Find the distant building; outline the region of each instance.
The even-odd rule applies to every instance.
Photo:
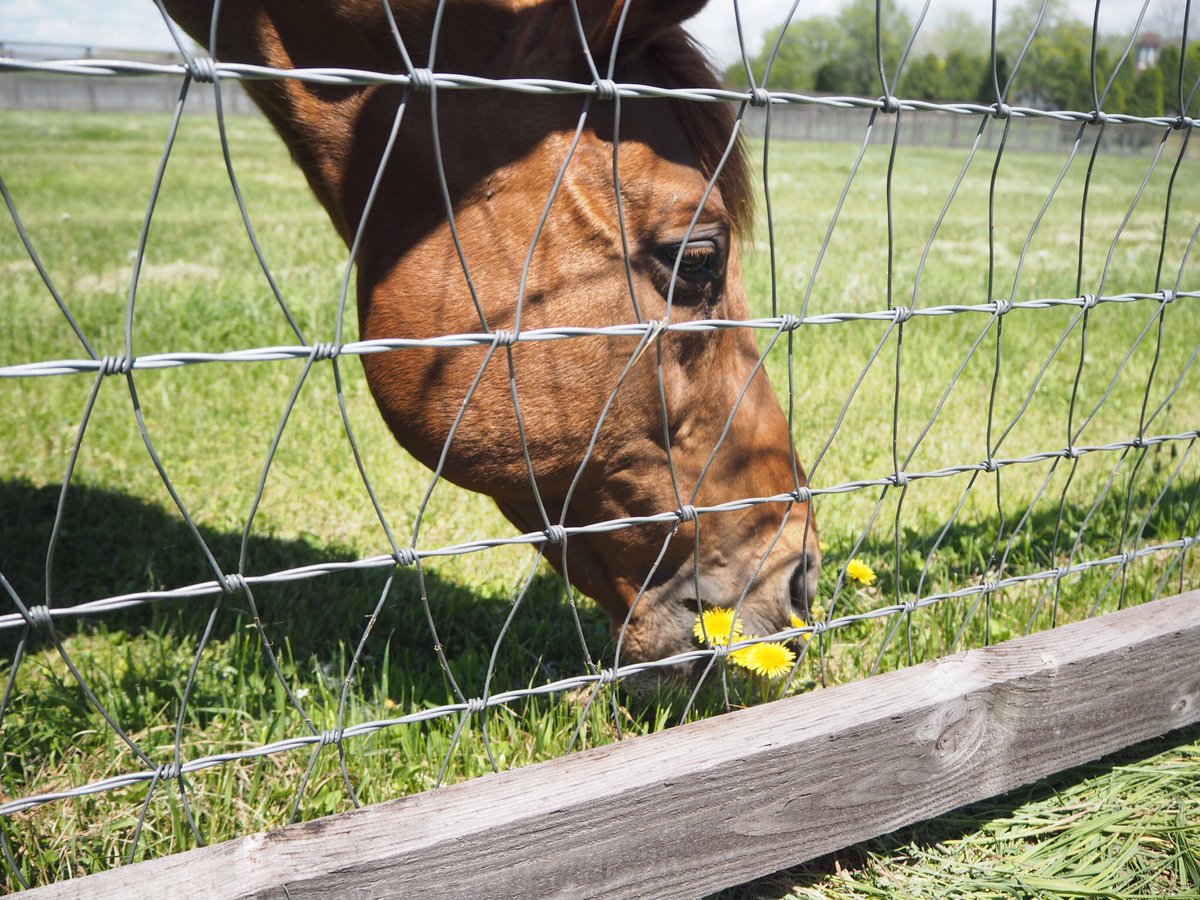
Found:
[[[1136,70],[1140,72],[1155,66],[1158,62],[1162,41],[1159,34],[1151,31],[1143,34],[1139,39],[1136,46]]]

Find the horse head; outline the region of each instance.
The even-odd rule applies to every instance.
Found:
[[[368,382],[387,425],[407,451],[465,488],[489,494],[518,529],[561,536],[553,527],[657,517],[632,527],[572,534],[546,554],[572,585],[600,602],[622,634],[622,658],[648,660],[691,649],[697,612],[704,606],[739,606],[747,634],[788,628],[792,611],[805,615],[820,565],[816,532],[786,417],[761,365],[759,346],[749,329],[664,330],[652,324],[749,317],[738,241],[750,228],[752,189],[730,104],[576,94],[539,95],[492,89],[433,89],[419,71],[412,85],[330,86],[287,80],[249,82],[249,90],[278,130],[347,244],[358,234],[358,311],[363,339],[493,332],[495,341],[468,349],[403,349],[363,357]],[[680,26],[704,0],[631,3],[595,0],[392,0],[390,13],[379,0],[295,4],[282,0],[226,0],[212,28],[212,0],[167,0],[171,15],[222,59],[288,67],[337,66],[403,73],[422,70],[500,78],[538,78],[588,84],[612,69],[614,81],[665,87],[717,86],[708,64]],[[514,342],[511,335],[542,328],[599,327],[647,322],[642,332]],[[786,499],[695,515],[694,508],[790,494]]]

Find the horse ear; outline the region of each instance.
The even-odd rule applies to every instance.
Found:
[[[608,54],[616,44],[617,52],[627,52],[636,48],[658,33],[681,23],[698,13],[706,4],[708,0],[614,0],[568,0],[577,4],[593,53]]]

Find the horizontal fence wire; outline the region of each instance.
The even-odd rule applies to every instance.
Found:
[[[610,692],[615,711],[618,685],[680,670],[683,665],[719,681],[729,704],[726,672],[739,651],[762,644],[786,643],[797,648],[786,681],[800,690],[798,672],[810,656],[818,658],[823,681],[833,640],[839,634],[878,621],[888,629],[874,666],[878,668],[900,628],[907,625],[907,661],[912,663],[914,614],[929,609],[947,609],[953,600],[970,604],[953,645],[957,645],[982,604],[990,640],[992,598],[1017,588],[1041,591],[1026,631],[1048,602],[1056,607],[1064,579],[1109,574],[1090,611],[1099,610],[1113,589],[1124,604],[1128,570],[1138,561],[1154,563],[1150,598],[1188,577],[1200,523],[1196,515],[1200,484],[1189,465],[1200,421],[1178,430],[1155,429],[1195,385],[1189,381],[1200,338],[1175,373],[1157,370],[1167,315],[1196,324],[1200,288],[1189,266],[1199,235],[1196,207],[1171,208],[1178,179],[1195,178],[1194,163],[1186,159],[1197,121],[1187,114],[1197,87],[1184,84],[1181,64],[1177,115],[1132,115],[1104,110],[1107,94],[1092,58],[1093,109],[1076,112],[1007,102],[1013,80],[1042,24],[1040,13],[1005,85],[995,55],[996,14],[992,8],[994,103],[917,101],[894,95],[924,12],[894,70],[888,73],[879,50],[880,96],[820,96],[757,84],[743,47],[752,86],[746,91],[711,87],[666,87],[615,80],[590,63],[595,80],[576,82],[534,77],[490,78],[413,67],[402,73],[337,68],[272,68],[193,55],[181,44],[182,62],[154,63],[126,59],[0,60],[0,78],[24,71],[83,78],[175,77],[180,82],[179,104],[161,160],[134,263],[124,346],[119,352],[97,347],[71,314],[69,292],[59,290],[18,210],[36,197],[15,196],[0,170],[0,185],[20,240],[87,358],[25,359],[0,365],[0,383],[31,384],[80,374],[94,381],[67,463],[47,552],[46,602],[30,602],[0,568],[0,587],[10,600],[10,612],[0,614],[0,635],[11,634],[14,647],[0,701],[0,735],[23,667],[41,640],[48,640],[123,749],[120,773],[0,801],[0,817],[18,816],[58,802],[148,785],[127,858],[134,859],[154,792],[163,782],[174,783],[195,842],[205,841],[189,801],[188,774],[304,750],[311,754],[290,813],[295,819],[322,750],[335,747],[346,794],[355,806],[360,802],[345,758],[354,751],[355,739],[443,719],[457,723],[444,756],[439,784],[464,730],[478,719],[492,767],[500,768],[489,745],[486,714],[532,699],[583,692],[587,697],[581,723],[603,690]],[[480,310],[481,330],[428,337],[346,341],[342,334],[344,311],[373,192],[352,239],[339,302],[336,334],[324,343],[308,340],[292,315],[284,295],[276,284],[246,210],[227,145],[224,157],[238,206],[272,295],[297,342],[280,346],[250,346],[237,350],[176,349],[157,353],[134,353],[135,299],[138,279],[149,244],[150,225],[184,108],[193,83],[212,84],[223,146],[227,141],[220,101],[220,83],[286,80],[320,86],[388,86],[404,91],[395,131],[414,96],[467,90],[532,96],[576,95],[584,105],[574,143],[577,145],[593,103],[668,99],[682,103],[731,104],[739,111],[732,142],[749,109],[766,112],[762,159],[767,228],[773,228],[771,154],[780,152],[769,136],[772,110],[808,105],[869,115],[859,154],[850,163],[805,288],[788,286],[773,254],[780,249],[772,236],[771,314],[746,319],[699,318],[615,322],[596,326],[489,329]],[[765,345],[754,373],[774,354],[787,351],[786,409],[794,435],[799,397],[793,383],[797,345],[812,329],[832,325],[877,328],[867,348],[871,351],[810,464],[808,484],[767,496],[735,496],[715,505],[676,490],[678,505],[652,513],[566,525],[543,507],[523,429],[521,450],[545,528],[501,536],[472,537],[434,547],[421,537],[430,497],[445,475],[440,462],[415,519],[411,542],[399,541],[369,477],[342,391],[341,358],[435,350],[444,354],[473,350],[485,352],[479,375],[460,408],[466,410],[488,364],[513,366],[513,348],[594,338],[626,338],[637,344],[628,358],[626,372],[648,348],[659,348],[658,377],[663,380],[661,349],[673,336],[758,331]],[[820,600],[824,615],[768,635],[742,636],[731,629],[727,641],[700,640],[692,651],[632,663],[622,658],[620,638],[611,659],[594,659],[584,639],[579,671],[565,677],[532,678],[524,688],[494,688],[490,670],[481,692],[465,691],[447,663],[434,621],[430,619],[431,641],[455,700],[397,715],[352,722],[348,693],[362,672],[361,653],[399,572],[415,571],[427,609],[426,563],[504,547],[528,547],[534,558],[512,601],[512,616],[525,600],[534,571],[575,537],[646,529],[647,541],[663,541],[660,559],[681,526],[695,523],[697,530],[710,517],[769,505],[784,510],[784,522],[798,504],[832,503],[838,497],[861,494],[866,520],[856,522],[834,584]],[[66,605],[49,588],[53,556],[59,543],[72,480],[98,394],[118,375],[128,387],[139,436],[174,506],[213,576],[201,582],[94,598]],[[237,571],[226,571],[212,551],[168,473],[139,405],[136,383],[142,373],[204,365],[295,362],[304,366],[276,432],[247,521]],[[339,419],[389,552],[255,573],[246,570],[246,547],[279,443],[306,379],[318,364],[330,364],[338,385]],[[175,730],[169,759],[142,749],[143,740],[123,728],[107,711],[72,659],[69,632],[59,633],[72,619],[98,617],[153,604],[195,601],[213,609],[169,724]],[[1089,158],[1093,166],[1110,127],[1147,126],[1157,131],[1159,143],[1129,210],[1115,227],[1101,276],[1092,283],[1082,279],[1089,180],[1078,220],[1076,296],[1018,299],[1022,268],[1041,221],[1075,159]],[[340,689],[335,726],[324,726],[305,707],[280,665],[278,648],[257,616],[253,591],[266,586],[312,581],[344,573],[375,573],[385,582],[362,632],[347,639],[355,649]],[[199,664],[224,597],[245,597],[272,673],[301,731],[241,748],[199,755],[186,755],[182,735]],[[896,148],[903,145],[902,123],[908,113],[934,113],[978,122],[978,136],[925,243],[909,306],[895,303],[893,198]],[[885,118],[894,120],[885,199],[877,214],[887,216],[886,297],[850,286],[842,312],[809,311],[817,275],[832,277],[824,263],[831,238],[852,226],[840,224],[846,197],[860,176],[873,129]],[[1006,298],[996,279],[992,223],[1004,211],[997,206],[995,175],[1003,161],[1009,131],[1023,120],[1052,120],[1080,127],[1063,168],[1024,239],[1012,290]],[[986,281],[975,302],[921,305],[919,284],[940,228],[988,129],[1004,129],[992,161]],[[900,451],[906,340],[919,337],[919,329],[945,328],[951,322],[973,322],[975,338],[908,451]],[[991,335],[995,375],[989,393],[978,401],[987,407],[987,435],[964,437],[957,457],[967,461],[926,470],[916,464],[917,455],[973,358]],[[1142,291],[1107,291],[1118,245],[1167,149],[1178,144],[1164,206],[1157,276]],[[974,492],[992,482],[999,519],[994,545],[982,569],[964,575],[959,587],[925,584],[931,563]],[[1013,456],[1003,445],[1048,379],[1046,374],[1071,337],[1078,338],[1079,364],[1069,385],[1063,440],[1056,445]],[[1046,326],[1063,332],[1047,358],[1036,361],[1030,388],[1014,417],[1006,418],[997,407],[997,384],[1012,352],[1004,343],[1005,322],[1058,310],[1071,317],[1064,330],[1059,319]],[[911,488],[922,482],[966,483],[948,521],[926,549],[917,586],[901,596],[902,512]],[[877,391],[872,401],[892,408],[889,459],[855,468],[857,477],[845,481],[822,475],[836,455],[832,449],[849,411],[868,391]],[[1078,397],[1084,378],[1088,328],[1102,308],[1146,312],[1147,319],[1091,408]],[[848,609],[854,561],[894,502],[890,540],[895,546],[896,591],[875,597],[869,609]],[[1119,440],[1090,441],[1085,436],[1141,347],[1156,347],[1137,422],[1110,424]],[[1082,459],[1102,459],[1112,464],[1106,485],[1088,500],[1088,509],[1076,530],[1064,521],[1068,490]],[[1045,564],[1030,571],[1007,570],[1015,546],[1032,532],[1035,509],[1050,509],[1054,543],[1038,556]],[[1087,558],[1085,532],[1105,502],[1124,510],[1114,552]],[[1001,473],[1026,472],[1039,485],[1015,524],[1006,521]],[[1166,467],[1142,521],[1134,522],[1134,485],[1147,469]],[[1157,535],[1151,525],[1155,512],[1178,504],[1178,535]],[[894,370],[880,395],[877,388],[863,385],[885,367],[884,350],[894,349]],[[16,882],[26,882],[7,831],[0,827],[3,849]],[[1174,277],[1164,264],[1169,235],[1182,245]],[[752,574],[733,607],[739,613],[759,571]],[[560,184],[547,185],[545,225]],[[692,689],[681,719],[688,718],[701,688]],[[392,146],[383,154],[372,191],[381,181]],[[1136,28],[1117,67],[1129,64]],[[503,629],[495,639],[493,662],[506,640]],[[618,388],[594,428],[599,435]],[[711,452],[715,458],[729,430],[728,424]],[[637,598],[644,597],[654,572],[648,572]],[[591,446],[578,466],[581,477],[592,454]],[[768,73],[780,47],[767,54]],[[1050,485],[1066,473],[1057,495]],[[1098,35],[1099,17],[1092,24],[1093,42]],[[573,585],[562,585],[574,604]],[[720,170],[709,178],[711,194]]]

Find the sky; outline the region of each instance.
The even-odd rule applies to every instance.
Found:
[[[126,49],[172,49],[171,39],[151,0],[0,0],[0,41],[26,41]],[[692,31],[722,67],[738,59],[738,44],[733,16],[733,0],[710,0],[709,6],[688,24]],[[763,33],[783,20],[791,4],[784,0],[739,0],[739,7],[751,54],[761,47]],[[1129,31],[1144,0],[1102,0],[1101,27],[1105,32]],[[982,18],[991,7],[983,0],[932,0],[925,27],[936,27],[938,19],[953,9],[969,9]],[[835,12],[842,4],[842,0],[800,0],[797,17]],[[1152,23],[1156,15],[1176,11],[1176,18],[1182,18],[1183,0],[1151,0],[1148,16]],[[1093,0],[1068,0],[1068,4],[1080,18],[1091,20],[1094,7]],[[899,0],[915,16],[922,6],[921,0]],[[1001,0],[1000,19],[1017,0]]]

